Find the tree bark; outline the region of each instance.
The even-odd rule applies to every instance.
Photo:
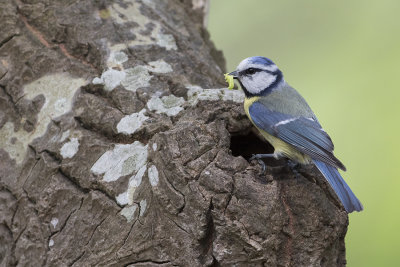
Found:
[[[298,176],[294,174],[284,161],[268,161],[267,173],[262,176],[260,165],[247,163],[252,153],[271,151],[271,147],[256,135],[242,108],[242,92],[218,88],[224,87],[223,75],[225,64],[222,54],[214,48],[203,25],[207,1],[122,0],[118,1],[3,0],[1,4],[0,59],[0,244],[0,266],[301,266],[345,266],[344,239],[348,222],[348,216],[314,167],[300,167]]]

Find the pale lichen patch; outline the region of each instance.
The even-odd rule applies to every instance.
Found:
[[[133,113],[122,118],[118,124],[117,125],[117,129],[118,133],[129,134],[127,135],[132,134],[136,132],[143,124],[143,123],[149,118],[143,114],[147,111],[143,108],[141,111],[137,113]]]
[[[107,151],[98,159],[92,167],[91,170],[94,174],[99,175],[104,174],[103,179],[105,182],[109,182],[114,181],[125,175],[136,173],[140,168],[146,164],[147,158],[147,145],[144,145],[138,141],[136,141],[132,144],[117,144],[113,150]]]
[[[123,208],[120,212],[120,214],[126,218],[127,222],[131,222],[133,220],[135,212],[137,208],[136,204],[131,206],[127,206]]]
[[[47,121],[50,121],[51,118],[57,117],[71,110],[72,104],[71,100],[77,89],[86,83],[85,79],[79,78],[74,78],[65,73],[54,74],[45,76],[29,84],[24,87],[25,97],[28,99],[32,99],[41,94],[44,95],[46,100],[42,108],[38,121],[39,122],[43,119],[48,118]],[[42,129],[43,133],[45,132],[45,129]],[[47,127],[47,123],[43,128]]]
[[[55,103],[54,106],[55,110],[56,110],[63,113],[68,110],[68,108],[69,104],[70,104],[68,99],[63,97],[63,98],[58,99]]]
[[[173,71],[172,67],[167,63],[163,60],[160,60],[149,62],[148,65],[143,66],[141,65],[126,69],[123,68],[122,63],[128,60],[127,55],[123,52],[117,49],[124,49],[124,46],[120,47],[117,45],[110,48],[111,52],[107,62],[109,69],[102,73],[101,77],[97,77],[92,80],[92,84],[102,84],[107,91],[110,91],[120,85],[124,86],[127,90],[135,92],[138,88],[150,86],[150,81],[153,76],[148,72],[150,71],[154,73],[168,73]],[[111,68],[113,67],[118,67],[119,70]]]
[[[107,71],[103,72],[100,78],[97,77],[93,79],[92,83],[95,84],[103,84],[105,89],[108,91],[110,91],[121,84],[121,82],[125,79],[126,75],[125,71],[121,71],[113,69],[108,69]]]
[[[151,76],[145,66],[136,66],[136,67],[123,70],[108,69],[107,71],[103,72],[100,78],[98,77],[94,78],[92,81],[93,84],[103,84],[105,89],[108,91],[110,91],[117,87],[117,86],[122,85],[128,90],[135,92],[139,88],[149,86],[150,84],[149,82],[153,76]]]
[[[126,76],[121,83],[126,89],[135,92],[138,88],[145,87],[149,86],[151,84],[149,82],[153,76],[150,75],[146,67],[142,66],[137,66],[133,68],[126,69]]]
[[[244,100],[244,92],[237,90],[230,90],[226,88],[214,89],[204,89],[198,86],[189,85],[185,87],[188,89],[188,102],[192,105],[196,105],[200,101],[232,101],[238,103],[242,103]]]
[[[153,9],[157,8],[156,7],[156,5],[155,1],[151,0],[142,0],[142,2]]]
[[[126,192],[128,191],[124,192],[120,194],[116,197],[116,200],[119,205],[123,206],[128,204],[128,192]]]
[[[50,238],[48,246],[51,247],[54,245],[54,241],[55,240],[51,239]]]
[[[153,143],[152,146],[153,151],[156,151],[157,149],[157,143]]]
[[[135,39],[127,43],[125,46],[131,47],[141,45],[157,45],[163,47],[167,50],[177,50],[176,42],[174,38],[171,34],[167,34],[163,33],[161,24],[157,20],[152,20],[148,17],[144,15],[140,12],[140,4],[136,3],[129,3],[126,5],[122,6],[116,3],[109,8],[110,17],[113,18],[116,23],[120,24],[124,24],[128,22],[135,22],[139,26],[131,28],[131,32],[137,37]],[[146,26],[150,24],[153,26],[150,35],[146,35],[141,33],[148,31]]]
[[[78,138],[71,138],[71,140],[63,145],[60,150],[60,153],[63,158],[72,158],[78,151],[79,147],[79,143]]]
[[[161,73],[168,73],[173,71],[173,70],[170,64],[167,63],[163,60],[156,60],[158,61],[153,61],[148,63],[148,66],[146,66],[147,69],[152,72]]]
[[[122,64],[128,60],[128,56],[122,51],[117,51],[111,50],[110,55],[107,60],[107,66],[110,68],[117,67],[121,67],[122,69]]]
[[[140,212],[139,216],[143,216],[145,212],[147,207],[147,203],[146,199],[142,199],[144,200],[141,200],[139,204],[140,208]]]
[[[39,95],[44,95],[45,101],[38,115],[36,125],[33,131],[29,133],[22,129],[14,132],[14,124],[11,122],[7,122],[0,130],[0,142],[7,153],[9,153],[10,157],[16,160],[17,164],[21,163],[23,161],[26,151],[27,146],[36,138],[42,136],[45,132],[49,123],[54,119],[70,111],[72,106],[72,98],[77,90],[87,82],[83,79],[79,78],[74,78],[65,73],[58,73],[50,75],[44,76],[24,86],[25,99],[31,100],[32,99]]]
[[[67,130],[63,132],[60,139],[60,142],[64,142],[66,139],[67,138],[68,138],[70,134],[70,130]]]
[[[31,141],[27,133],[21,130],[17,132],[14,131],[14,124],[11,122],[6,122],[0,130],[0,140],[1,148],[5,150],[9,155],[9,156],[17,161],[17,163],[21,163],[24,157],[27,146]],[[14,141],[11,139],[15,137]]]
[[[177,50],[177,47],[174,36],[170,34],[164,34],[160,32],[156,35],[157,37],[157,44],[162,47],[165,47],[167,51],[168,50]]]
[[[110,50],[115,52],[123,50],[128,49],[128,48],[127,44],[123,43],[116,43],[118,44],[109,45],[109,48]]]
[[[58,218],[52,218],[50,222],[52,224],[53,228],[57,228],[56,227],[59,221]]]
[[[150,183],[153,187],[158,185],[159,179],[159,174],[157,169],[155,165],[151,165],[148,171],[148,175],[149,181]]]
[[[146,165],[144,165],[137,173],[130,178],[128,186],[127,194],[128,204],[132,205],[133,203],[133,197],[136,190],[140,185],[142,183],[142,179],[144,174],[146,170]]]
[[[219,90],[221,90],[222,98],[223,101],[232,101],[238,103],[243,103],[244,101],[245,96],[243,92],[240,90],[229,90],[225,88],[223,88]],[[210,90],[212,90],[211,88]]]
[[[180,97],[177,97],[173,95],[168,95],[170,96],[164,96],[161,98],[157,97],[159,96],[154,96],[148,101],[147,106],[151,111],[155,111],[157,113],[163,113],[168,115],[169,116],[175,116],[184,109],[181,107],[185,102],[184,98]]]

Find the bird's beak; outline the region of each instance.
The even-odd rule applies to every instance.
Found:
[[[236,70],[232,72],[227,75],[233,76],[234,79],[237,79],[238,77],[238,73]]]

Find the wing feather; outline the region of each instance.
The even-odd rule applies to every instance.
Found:
[[[334,146],[331,139],[318,122],[312,118],[300,117],[302,116],[296,117],[292,115],[285,114],[271,110],[261,103],[256,101],[249,108],[249,114],[257,127],[282,140],[293,146],[301,152],[309,156],[313,159],[319,160],[337,168],[345,170],[345,166],[333,155]]]

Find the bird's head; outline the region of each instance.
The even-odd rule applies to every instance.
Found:
[[[241,86],[247,97],[251,96],[255,96],[266,95],[274,89],[279,87],[282,83],[284,81],[282,73],[274,63],[270,59],[263,57],[256,56],[258,57],[250,57],[243,60],[238,66],[236,70],[228,74],[229,75],[238,80]]]

